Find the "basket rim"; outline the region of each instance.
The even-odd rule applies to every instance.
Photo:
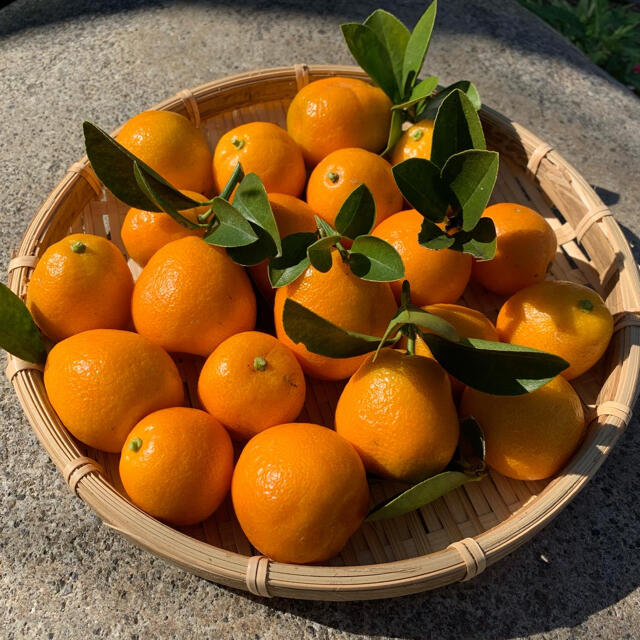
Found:
[[[456,546],[413,558],[383,563],[339,567],[285,564],[269,560],[263,593],[248,586],[250,557],[197,540],[159,521],[140,510],[118,493],[94,467],[76,479],[74,490],[101,518],[105,524],[143,548],[194,573],[227,585],[265,595],[342,600],[380,598],[416,592],[468,578],[473,567]],[[494,563],[525,542],[552,520],[586,484],[598,469],[625,428],[628,420],[618,414],[604,414],[596,418],[600,424],[613,427],[613,435],[603,444],[592,432],[568,465],[533,499],[497,525],[474,537],[487,565]],[[309,80],[332,75],[343,75],[364,79],[369,78],[359,67],[339,65],[294,65],[255,70],[218,79],[181,92],[151,107],[181,112],[194,120],[199,120],[198,102],[205,94],[221,96],[241,86],[282,81],[299,85]],[[40,371],[16,365],[17,358],[10,356],[11,381],[27,418],[54,463],[61,469],[83,456],[66,432],[51,434],[39,420],[43,412],[53,412],[47,400]],[[593,208],[606,208],[600,198],[581,175],[558,153],[523,126],[483,105],[481,115],[483,120],[514,131],[516,136],[525,137],[541,152],[527,155],[534,176],[543,162],[554,163],[564,168],[571,186],[581,201]],[[36,253],[41,222],[47,213],[53,215],[70,190],[84,181],[86,188],[97,190],[90,177],[91,172],[86,156],[72,167],[53,190],[27,225],[18,252],[18,256],[32,256]],[[609,215],[600,221],[606,232],[617,241],[616,249],[622,252],[625,264],[635,266],[624,271],[633,296],[627,304],[635,313],[640,307],[640,278],[630,249],[616,221]],[[628,357],[621,365],[622,375],[633,380],[632,393],[621,399],[623,406],[632,407],[637,397],[639,372]],[[640,346],[640,327],[633,323],[620,329],[621,338],[629,348]],[[9,271],[9,286],[18,295],[29,266],[20,264]],[[603,454],[586,466],[584,452],[604,445]],[[192,556],[189,565],[176,548],[187,549]],[[44,408],[39,408],[34,400],[44,401]]]

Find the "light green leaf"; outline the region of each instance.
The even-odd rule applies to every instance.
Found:
[[[296,280],[308,267],[310,263],[307,254],[307,248],[318,239],[315,233],[304,232],[289,235],[282,239],[282,256],[270,259],[268,267],[268,272],[270,283],[275,289],[286,285]]]
[[[420,82],[413,88],[409,97],[407,100],[392,107],[393,110],[402,109],[406,109],[423,100],[430,96],[433,91],[437,88],[438,82],[438,76],[430,76]]]
[[[216,218],[213,226],[204,238],[205,242],[213,245],[225,247],[237,247],[249,245],[257,240],[257,236],[250,225],[236,208],[225,200],[219,197],[215,197],[212,204]]]
[[[392,151],[394,147],[402,135],[403,116],[401,111],[392,110],[388,139],[386,149],[379,155],[384,156]]]
[[[409,94],[417,78],[420,74],[429,46],[437,11],[437,0],[434,0],[421,17],[412,32],[407,45],[403,65],[403,97]]]
[[[424,106],[420,111],[418,115],[420,119],[434,120],[436,116],[441,103],[452,92],[457,89],[461,90],[469,99],[476,110],[480,109],[482,104],[479,94],[474,84],[466,80],[462,80],[454,83],[442,89],[435,95],[426,100]]]

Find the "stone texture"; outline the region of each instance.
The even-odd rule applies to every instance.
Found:
[[[283,638],[627,638],[640,638],[640,515],[638,510],[640,437],[635,419],[600,472],[574,502],[531,542],[471,582],[420,595],[371,603],[317,603],[277,600],[267,602],[205,582],[142,552],[103,526],[83,502],[71,496],[31,430],[7,382],[0,381],[1,436],[0,441],[0,605],[2,638],[144,638],[148,637]],[[248,69],[294,63],[351,62],[336,26],[345,20],[361,20],[378,5],[388,8],[413,25],[425,2],[335,1],[331,3],[242,1],[199,2],[19,0],[0,10],[0,115],[3,143],[0,149],[0,171],[2,190],[0,272],[6,273],[7,262],[31,216],[71,163],[83,155],[80,122],[87,117],[108,129],[179,89]],[[640,185],[640,100],[592,65],[577,50],[513,2],[494,0],[450,0],[443,2],[427,66],[445,82],[466,77],[475,80],[486,103],[521,122],[557,148],[602,192],[638,256]]]

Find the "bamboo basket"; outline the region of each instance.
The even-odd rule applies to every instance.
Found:
[[[560,475],[546,482],[513,481],[494,472],[479,482],[471,483],[404,517],[362,525],[342,552],[324,566],[304,566],[274,562],[260,555],[243,536],[228,500],[209,520],[198,526],[174,529],[145,514],[127,500],[118,476],[118,456],[93,450],[75,441],[65,429],[47,399],[41,369],[10,356],[7,373],[33,429],[74,493],[90,505],[106,524],[136,544],[186,570],[210,580],[259,595],[334,601],[385,598],[432,589],[457,581],[468,580],[524,543],[556,516],[596,472],[628,424],[636,397],[640,359],[640,280],[631,252],[610,212],[577,171],[549,146],[523,127],[486,107],[481,114],[489,147],[500,152],[500,173],[492,201],[515,201],[541,211],[556,232],[559,246],[551,277],[590,285],[604,297],[616,320],[614,337],[602,362],[573,383],[586,408],[590,426],[584,442]],[[242,123],[263,119],[284,126],[287,107],[297,90],[312,80],[337,75],[367,79],[359,67],[294,65],[233,76],[184,91],[154,107],[180,112],[204,130],[212,149],[222,133]],[[110,237],[124,252],[119,231],[127,208],[104,189],[84,158],[71,167],[29,224],[8,272],[10,289],[23,296],[36,259],[50,245],[71,232],[83,231]],[[307,403],[300,419],[332,426],[333,411],[342,385],[309,380]],[[462,299],[494,320],[503,299],[471,284]],[[183,357],[178,362],[192,406],[198,406],[196,383],[201,359]],[[370,488],[375,503],[399,490],[393,483],[374,481]],[[140,269],[130,260],[134,275]]]

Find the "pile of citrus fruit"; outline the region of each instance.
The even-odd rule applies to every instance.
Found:
[[[83,444],[120,455],[120,477],[130,499],[144,511],[173,525],[191,525],[211,516],[230,492],[235,515],[251,543],[264,554],[282,562],[323,562],[338,552],[364,520],[371,506],[367,473],[404,483],[420,483],[448,468],[460,442],[460,419],[473,416],[483,431],[487,465],[508,477],[525,480],[545,479],[560,471],[582,440],[585,424],[581,401],[569,382],[592,367],[602,357],[612,334],[612,318],[599,294],[584,286],[545,279],[557,249],[554,231],[539,213],[516,203],[494,203],[481,213],[495,228],[495,256],[485,261],[455,246],[429,248],[419,239],[425,215],[408,204],[395,179],[393,167],[409,160],[431,159],[434,119],[425,119],[407,128],[385,155],[393,104],[382,89],[353,78],[329,78],[307,84],[290,103],[285,129],[269,122],[250,122],[226,132],[211,151],[202,132],[181,115],[162,111],[142,112],[124,125],[116,141],[198,206],[179,208],[186,225],[169,212],[131,207],[120,231],[128,256],[143,268],[135,284],[122,251],[107,239],[88,234],[70,234],[43,252],[30,280],[26,304],[40,330],[54,343],[45,362],[44,381],[50,402],[67,429]],[[370,236],[391,245],[403,263],[404,277],[391,281],[360,278],[349,251],[352,240],[336,235],[322,264],[307,261],[290,281],[274,290],[267,259],[243,265],[228,247],[206,241],[203,221],[212,216],[211,197],[230,190],[220,201],[244,206],[230,184],[238,165],[262,181],[281,239],[317,234],[311,240],[331,239],[346,200],[364,183],[375,202],[375,223]],[[417,332],[413,324],[394,345],[338,358],[290,338],[284,308],[293,301],[347,333],[381,338],[403,308],[414,324],[427,315],[467,345],[504,343],[539,349],[567,360],[569,368],[528,393],[497,395],[469,386],[439,364],[435,324]],[[337,404],[334,427],[298,422],[309,378],[346,382]],[[483,313],[458,303],[470,280],[505,299],[495,325]],[[201,367],[197,388],[201,408],[186,407],[184,387],[173,356],[190,353]],[[256,330],[257,307],[269,308],[275,329]],[[455,218],[448,216],[439,227],[455,235]],[[219,202],[212,208],[224,230],[224,210]]]

